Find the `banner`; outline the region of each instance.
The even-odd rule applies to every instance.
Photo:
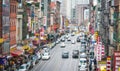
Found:
[[[113,67],[114,65],[113,71],[118,71],[118,69],[120,66],[120,51],[115,51],[114,54],[114,58],[113,65],[114,63]]]
[[[111,57],[109,56],[108,55],[107,60],[106,69],[107,71],[111,71]]]

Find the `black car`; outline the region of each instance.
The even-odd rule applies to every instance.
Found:
[[[65,38],[62,38],[61,41],[64,42],[65,42]]]
[[[77,42],[80,42],[80,38],[78,36],[77,38]]]
[[[67,51],[63,51],[62,54],[62,58],[69,58],[69,52]]]
[[[78,58],[79,56],[79,50],[73,50],[72,55],[73,58]]]

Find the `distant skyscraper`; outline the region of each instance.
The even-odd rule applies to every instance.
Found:
[[[67,16],[65,17],[69,19],[71,18],[71,0],[62,0],[61,7],[61,13],[63,16]]]
[[[76,0],[75,2],[76,6],[78,4],[89,4],[89,0]]]
[[[89,4],[77,4],[75,7],[76,12],[75,10],[76,14],[75,17],[77,18],[75,18],[77,23],[80,24],[84,23],[84,11],[86,7],[87,9],[88,5]]]

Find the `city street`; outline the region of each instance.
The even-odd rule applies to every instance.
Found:
[[[68,40],[65,41],[66,47],[65,48],[61,48],[60,45],[60,43],[55,46],[50,52],[50,56],[51,55],[49,60],[40,60],[40,62],[30,71],[78,71],[78,62],[79,64],[78,59],[72,58],[72,52],[74,49],[78,49],[78,48],[80,45],[81,44],[76,42],[75,44],[71,44],[71,41],[66,41]],[[62,58],[62,51],[64,51],[65,50],[69,51],[69,58]],[[76,36],[72,37],[73,38],[71,39],[76,41]]]
[[[120,0],[0,0],[0,71],[120,71]]]

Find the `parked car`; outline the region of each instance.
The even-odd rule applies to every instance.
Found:
[[[50,52],[50,48],[44,48],[43,51],[46,52]]]
[[[32,63],[31,61],[32,64],[30,65],[35,66],[36,65],[38,57],[36,55],[32,55],[31,57]]]
[[[36,54],[37,58],[37,60],[40,60],[42,57],[40,53],[41,52],[37,52]]]
[[[42,58],[43,60],[47,60],[50,59],[50,53],[46,52],[42,54]]]
[[[69,52],[67,51],[63,51],[62,54],[62,58],[69,58]]]
[[[79,56],[79,50],[73,50],[72,55],[73,58],[78,58]]]
[[[28,64],[22,64],[19,68],[19,70],[17,71],[27,71],[29,68]]]

